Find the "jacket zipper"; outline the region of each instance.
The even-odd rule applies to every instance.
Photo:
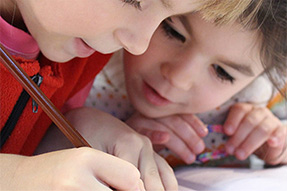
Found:
[[[1,131],[0,138],[0,149],[1,149],[13,131],[21,115],[29,100],[30,96],[27,92],[23,89],[9,117]],[[35,74],[37,75],[32,76],[32,80],[38,85],[36,86],[40,86],[43,80],[43,77],[39,74]],[[33,100],[32,101],[32,109],[33,113],[37,113],[38,109],[38,107],[37,103]]]
[[[33,75],[32,79],[36,84],[39,88],[43,80],[43,77],[40,75],[38,74],[34,76]],[[32,111],[33,113],[37,113],[38,111],[38,105],[34,99],[32,99]]]

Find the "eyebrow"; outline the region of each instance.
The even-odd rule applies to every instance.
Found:
[[[220,60],[220,62],[227,66],[228,66],[238,71],[247,76],[253,76],[255,75],[250,66],[249,66],[245,64],[239,64],[229,61],[224,60]]]
[[[253,76],[255,75],[253,71],[250,66],[249,66],[245,64],[241,64],[235,63],[231,61],[223,60],[218,60],[225,65],[230,67],[238,71],[247,76]],[[186,29],[190,36],[192,36],[192,28],[188,19],[185,15],[181,15],[177,17],[179,18],[179,19],[182,23],[185,29]]]
[[[164,7],[168,8],[166,9],[171,9],[172,7],[170,0],[160,0]]]

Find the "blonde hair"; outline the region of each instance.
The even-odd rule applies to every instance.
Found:
[[[254,5],[255,1],[256,1],[256,6],[252,8],[254,9],[249,13],[248,17],[244,17],[246,21],[243,22],[247,23],[254,18],[254,17],[257,13],[263,1],[263,0],[205,0],[205,2],[201,7],[200,6],[198,12],[199,10],[202,14],[204,19],[215,22],[217,24],[224,24],[236,21],[253,2]]]

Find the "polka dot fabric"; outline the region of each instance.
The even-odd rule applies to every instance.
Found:
[[[93,85],[85,104],[85,106],[91,107],[95,107],[98,109],[108,113],[122,120],[127,120],[134,111],[134,110],[130,102],[129,102],[125,86],[123,69],[123,65],[119,63],[122,58],[122,52],[117,52],[119,53],[115,53],[109,62],[104,68],[101,73],[99,73],[93,83]]]

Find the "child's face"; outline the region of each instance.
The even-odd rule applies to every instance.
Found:
[[[171,20],[165,20],[156,31],[147,50],[143,55],[135,56],[125,53],[124,57],[126,78],[126,83],[129,96],[136,109],[145,115],[152,117],[159,117],[179,113],[201,113],[215,108],[223,103],[236,93],[247,85],[263,71],[259,56],[260,43],[256,31],[244,30],[240,24],[227,25],[223,26],[216,26],[201,19],[200,14],[190,14],[180,17],[172,17]]]
[[[191,11],[198,7],[201,2],[200,0],[179,0],[162,0],[141,0],[141,4],[136,0],[24,0],[16,0],[24,20],[30,32],[34,37],[38,43],[43,54],[49,58],[56,61],[66,61],[76,57],[86,57],[92,54],[96,50],[102,53],[110,53],[124,47],[125,49],[133,54],[140,54],[145,51],[152,35],[162,20],[172,15]]]

